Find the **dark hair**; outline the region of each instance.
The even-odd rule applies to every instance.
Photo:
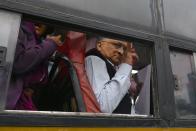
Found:
[[[105,38],[106,37],[98,36],[97,37],[97,42],[96,40],[97,43]]]
[[[49,34],[52,34],[54,31],[54,27],[50,26],[51,25],[46,25],[46,29],[45,32],[40,36],[44,38]]]
[[[54,27],[48,24],[34,21],[31,21],[35,24],[33,25],[40,27],[42,25],[46,26],[46,28],[44,32],[43,31],[43,35],[42,33],[40,37],[43,38],[45,38],[48,34],[52,34],[54,31]]]

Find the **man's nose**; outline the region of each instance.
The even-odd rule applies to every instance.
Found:
[[[123,47],[122,47],[118,49],[118,51],[122,56],[124,52],[124,51]]]

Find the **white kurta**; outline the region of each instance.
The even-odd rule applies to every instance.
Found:
[[[132,66],[128,64],[124,63],[120,64],[118,69],[114,77],[110,80],[109,74],[108,74],[105,61],[104,61],[100,58],[96,56],[89,56],[85,58],[85,66],[87,75],[90,83],[97,99],[97,100],[100,105],[101,111],[105,113],[112,113],[116,108],[127,92],[131,85],[130,80],[131,75],[130,75],[132,70]]]

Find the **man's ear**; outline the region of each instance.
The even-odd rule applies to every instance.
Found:
[[[96,46],[97,50],[100,51],[101,49],[101,42],[98,42]]]

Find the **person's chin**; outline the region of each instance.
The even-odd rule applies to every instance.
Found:
[[[114,64],[115,65],[119,65],[121,62],[118,60],[117,60],[113,62]]]

